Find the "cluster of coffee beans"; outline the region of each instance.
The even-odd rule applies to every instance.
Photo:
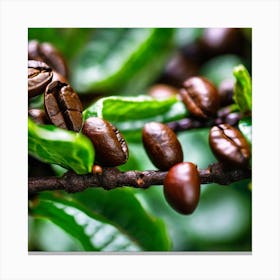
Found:
[[[96,152],[95,157],[95,163],[105,167],[112,167],[124,164],[128,159],[128,148],[125,140],[117,128],[107,121],[100,118],[94,117],[88,118],[83,124],[82,115],[83,107],[78,95],[67,81],[68,69],[64,59],[55,47],[48,43],[40,43],[34,40],[29,42],[28,49],[28,95],[29,99],[44,93],[44,110],[38,109],[29,109],[29,116],[36,122],[40,124],[51,124],[64,129],[72,130],[77,132],[82,131],[82,133],[89,137],[92,142]],[[94,164],[93,169],[93,173],[100,173],[100,166]]]
[[[40,43],[36,41],[30,41],[28,47],[28,95],[29,99],[41,94],[44,94],[44,104],[45,110],[35,109],[30,109],[28,113],[32,119],[39,123],[51,123],[61,128],[73,130],[78,132],[82,126],[82,114],[83,108],[80,100],[77,94],[69,84],[68,85],[67,76],[68,71],[65,61],[60,53],[49,43]]]
[[[183,154],[181,145],[177,138],[175,133],[166,125],[160,123],[152,122],[144,125],[142,136],[144,146],[150,159],[157,168],[161,170],[168,170],[164,183],[164,194],[167,201],[173,209],[182,214],[191,214],[196,208],[198,204],[200,195],[200,181],[199,172],[196,165],[190,162],[183,162]],[[219,161],[227,166],[240,168],[244,167],[248,167],[250,156],[250,148],[246,140],[240,131],[236,128],[228,124],[224,123],[211,128],[209,134],[209,143],[213,153]],[[178,92],[184,104],[194,118],[205,119],[215,117],[220,106],[221,102],[221,96],[213,83],[204,77],[196,76],[184,81],[182,87]],[[162,92],[164,97],[168,96],[169,91],[171,95],[175,92],[169,87],[156,86],[153,90],[154,97],[158,98]]]
[[[30,41],[28,52],[28,96],[31,98],[43,93],[45,112],[38,110],[29,110],[29,115],[36,121],[40,123],[51,123],[59,127],[79,132],[81,130],[92,142],[95,149],[95,165],[93,165],[93,173],[102,173],[102,167],[114,167],[124,164],[128,159],[129,153],[127,143],[119,130],[106,120],[96,117],[91,117],[82,122],[82,105],[77,94],[67,82],[67,68],[63,58],[54,47],[46,43],[41,44],[36,41]],[[199,202],[200,194],[200,178],[197,166],[190,162],[183,162],[183,151],[180,143],[175,133],[166,124],[155,122],[146,123],[142,131],[142,139],[144,147],[150,160],[159,170],[168,171],[164,183],[164,194],[167,201],[176,211],[182,214],[191,214],[196,208]],[[222,103],[222,96],[212,82],[204,77],[196,76],[185,79],[179,92],[170,86],[154,88],[151,95],[159,99],[164,93],[164,98],[169,95],[178,94],[192,116],[199,119],[205,119],[215,117]],[[217,159],[226,165],[236,167],[247,167],[250,159],[250,149],[248,143],[237,128],[225,123],[212,127],[209,134],[209,143],[212,150]]]

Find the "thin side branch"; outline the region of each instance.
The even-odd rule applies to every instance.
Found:
[[[37,177],[29,178],[28,183],[28,190],[30,195],[39,192],[49,190],[63,190],[70,193],[80,192],[91,187],[100,187],[109,190],[120,187],[127,186],[146,189],[147,188],[154,185],[163,185],[167,172],[161,171],[132,171],[122,172],[115,168],[103,168],[102,174],[94,174],[78,175],[72,172],[68,172],[60,178],[56,177]],[[228,169],[220,163],[214,163],[206,169],[199,170],[201,184],[217,183],[223,185],[227,185],[234,182],[249,178],[251,177],[251,169]]]

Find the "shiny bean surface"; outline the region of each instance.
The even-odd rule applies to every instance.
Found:
[[[103,119],[95,117],[91,117],[85,120],[83,127],[82,132],[90,138],[95,148],[95,159],[96,163],[102,166],[107,167],[111,167],[118,166],[123,164],[127,161],[128,157],[128,148],[126,142],[121,134],[116,127],[107,121]]]
[[[82,112],[83,108],[79,98],[76,92],[68,84],[57,81],[52,81],[47,87],[44,96],[44,100],[45,110],[49,118],[53,124],[61,128],[77,131],[81,130],[82,124]]]
[[[168,172],[166,177],[164,181],[164,195],[167,201],[173,209],[180,213],[185,215],[193,213],[197,206],[199,202],[200,196],[200,180],[199,173],[197,169],[196,165],[190,162],[185,162],[174,165]]]
[[[28,97],[31,98],[38,95],[43,93],[46,87],[50,82],[52,78],[53,74],[51,69],[48,65],[43,62],[34,60],[29,60],[28,63]]]
[[[214,155],[215,155],[218,160],[229,165],[238,167],[247,166],[249,163],[251,153],[250,152],[250,148],[245,138],[240,131],[236,128],[228,124],[223,124],[212,127],[209,133],[209,143]]]
[[[28,111],[28,115],[32,120],[38,124],[48,124],[49,122],[49,120],[47,116],[44,111],[45,110],[37,109],[29,109]]]
[[[152,162],[158,169],[163,170],[167,170],[176,164],[183,161],[183,153],[181,145],[177,138],[176,134],[166,125],[161,123],[155,122],[152,122],[145,124],[145,125],[142,131],[142,139],[144,147],[149,157]]]
[[[49,65],[52,69],[53,70],[59,73],[66,78],[67,78],[68,74],[68,69],[65,61],[63,57],[59,51],[51,44],[46,42],[44,43],[40,43],[36,40],[30,40],[28,44],[28,59],[37,60],[42,61]]]
[[[180,91],[181,98],[185,105],[192,115],[202,118],[214,117],[220,105],[220,98],[217,90],[213,83],[212,83],[207,79],[203,77],[193,77],[188,79],[183,83],[183,87]]]

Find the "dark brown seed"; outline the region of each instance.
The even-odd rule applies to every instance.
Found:
[[[43,93],[46,87],[51,80],[53,74],[51,69],[48,65],[41,61],[29,60],[28,63],[28,97],[31,98],[35,96]]]
[[[207,79],[203,77],[194,77],[187,79],[183,84],[183,88],[179,91],[183,102],[192,115],[202,118],[207,118],[215,116],[216,113],[220,105],[220,98],[217,90],[215,86]]]
[[[142,132],[142,139],[144,147],[149,157],[152,162],[158,169],[163,170],[168,170],[174,165],[178,163],[183,161],[183,153],[181,145],[177,138],[176,134],[166,125],[161,123],[155,122],[151,122],[144,125]]]
[[[58,81],[62,83],[69,84],[68,80],[63,76],[57,72],[53,71],[52,83],[54,81]]]
[[[225,79],[227,80],[222,81],[220,85],[219,84],[218,92],[220,96],[220,100],[221,104],[219,105],[223,106],[221,107],[229,105],[233,103],[233,97],[234,85],[234,81],[230,79]]]
[[[43,110],[39,109],[29,109],[28,112],[28,116],[35,122],[39,124],[48,124],[49,122],[48,118]]]
[[[68,84],[57,81],[52,81],[47,87],[44,96],[44,100],[45,110],[49,118],[53,124],[61,128],[77,131],[77,132],[81,129],[82,125],[82,105],[78,96],[74,90]]]
[[[209,143],[212,150],[217,159],[222,162],[229,165],[239,167],[244,167],[248,166],[250,158],[250,149],[249,145],[244,137],[240,131],[236,128],[228,124],[223,124],[212,127],[209,133]]]
[[[200,194],[200,180],[199,173],[197,169],[196,165],[190,162],[184,162],[174,165],[168,172],[164,181],[164,195],[167,201],[173,209],[180,213],[185,215],[193,213],[197,206],[199,202]]]
[[[194,76],[198,74],[199,67],[192,61],[185,57],[182,53],[178,52],[168,61],[164,70],[163,77],[162,76],[163,81],[176,87],[181,87],[183,81],[192,76]]]
[[[112,124],[105,120],[97,117],[89,117],[84,123],[82,131],[85,135],[89,137],[93,144],[95,148],[95,161],[102,166],[107,167],[111,167],[118,166],[123,164],[127,161],[128,157],[128,148],[126,142],[120,132]]]
[[[61,54],[52,44],[48,43],[40,43],[36,40],[33,40],[28,43],[28,59],[37,60],[38,60],[42,61],[46,63],[55,71],[59,73],[63,76],[67,78],[68,74],[68,69],[65,61]]]
[[[212,55],[226,53],[231,53],[236,51],[240,48],[241,40],[241,33],[239,29],[237,28],[205,28],[204,30],[200,41],[204,51]]]
[[[168,85],[162,84],[155,84],[157,85],[153,85],[149,90],[148,95],[156,99],[161,100],[172,97],[176,96],[179,92],[177,88]]]

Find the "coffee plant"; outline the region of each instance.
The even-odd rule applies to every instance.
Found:
[[[234,28],[94,28],[90,29],[68,28],[30,28],[28,34],[28,179],[29,251],[100,251],[104,252],[169,251],[251,251],[251,213],[252,121],[251,42],[250,29]]]

